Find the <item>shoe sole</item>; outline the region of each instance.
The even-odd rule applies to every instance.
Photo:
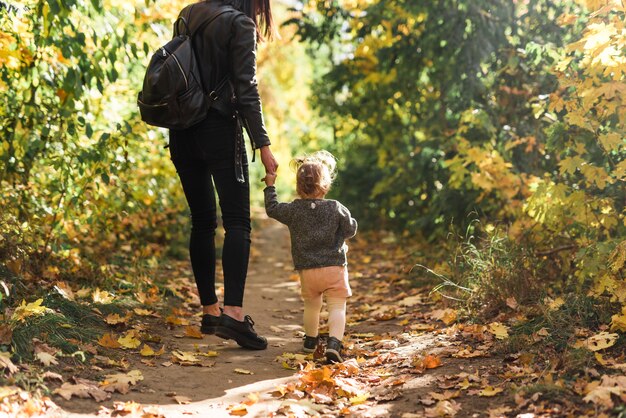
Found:
[[[256,341],[251,340],[232,330],[223,326],[221,326],[216,329],[215,335],[221,338],[226,339],[231,339],[235,341],[238,345],[244,348],[255,350],[263,350],[267,348],[267,343],[260,343]]]
[[[341,356],[339,352],[333,349],[327,349],[325,353],[326,360],[330,363],[338,363],[343,362],[343,358]]]

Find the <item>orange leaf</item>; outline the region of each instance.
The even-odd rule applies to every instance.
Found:
[[[105,334],[98,340],[98,344],[106,348],[120,348],[121,344],[109,333],[106,334]]]
[[[185,331],[185,336],[192,338],[202,339],[203,338],[203,334],[201,333],[199,328],[195,326],[186,326]]]
[[[432,355],[428,355],[423,359],[423,363],[425,367],[425,368],[430,369],[438,367],[442,365],[441,360],[438,356]]]

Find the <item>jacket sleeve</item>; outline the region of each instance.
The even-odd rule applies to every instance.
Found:
[[[344,206],[341,203],[337,202],[338,206],[340,230],[343,235],[344,239],[351,238],[355,236],[358,228],[357,222],[351,215],[350,211]]]
[[[275,187],[273,186],[269,186],[264,189],[265,205],[267,215],[271,218],[275,219],[280,222],[284,224],[288,225],[292,217],[291,205],[288,203],[279,203]]]
[[[264,124],[261,101],[258,89],[256,74],[256,26],[253,20],[242,14],[233,19],[233,37],[231,43],[231,59],[232,79],[237,100],[237,107],[243,119],[245,127],[256,149],[271,143]]]

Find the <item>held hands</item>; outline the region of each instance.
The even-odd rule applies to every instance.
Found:
[[[278,164],[271,151],[269,146],[265,146],[260,148],[261,159],[266,171],[266,176],[261,180],[266,182],[266,186],[273,186],[275,182],[276,177],[276,173],[278,166]]]
[[[276,183],[275,182],[277,176],[276,173],[267,173],[265,177],[261,180],[265,182],[266,186],[272,186]]]

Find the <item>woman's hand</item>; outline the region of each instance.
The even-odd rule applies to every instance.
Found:
[[[266,171],[266,174],[275,174],[278,168],[278,164],[271,151],[269,146],[264,146],[260,148],[261,159]]]

